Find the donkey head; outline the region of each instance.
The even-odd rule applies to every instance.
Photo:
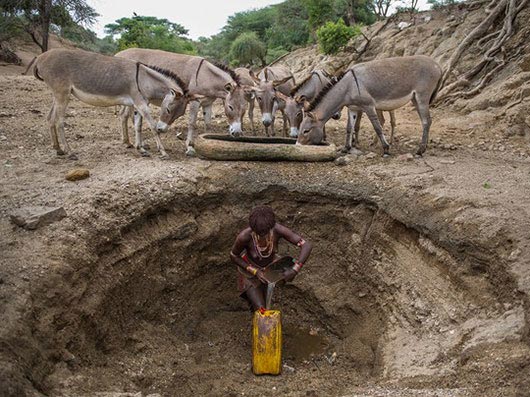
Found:
[[[243,86],[237,85],[231,89],[224,100],[224,110],[229,122],[229,134],[236,137],[242,135],[242,120],[247,108],[247,102],[245,99],[246,92]]]
[[[168,127],[178,118],[184,115],[187,105],[192,98],[187,94],[184,95],[172,89],[164,98],[161,104],[161,108],[159,120],[157,124],[157,132],[163,132],[167,131]]]
[[[274,81],[260,81],[258,86],[255,90],[255,96],[258,102],[259,107],[262,114],[262,122],[267,128],[272,124],[273,116],[277,110],[278,104],[278,99],[276,95],[276,88],[284,83],[292,77],[288,77],[282,80]]]
[[[298,135],[297,144],[306,145],[315,145],[319,144],[323,141],[324,133],[324,122],[318,120],[314,113],[310,112],[304,112],[302,121],[300,125],[300,134]]]
[[[290,136],[294,138],[298,137],[299,128],[302,118],[303,103],[297,102],[297,100],[289,96],[285,95],[278,91],[276,93],[277,98],[285,102],[284,113],[289,123],[290,127]]]

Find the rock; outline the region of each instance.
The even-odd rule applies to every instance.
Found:
[[[520,254],[521,254],[521,250],[518,248],[511,252],[508,258],[508,260],[513,261],[517,260]]]
[[[293,373],[295,372],[295,368],[290,366],[286,364],[283,364],[283,370],[289,373]]]
[[[351,162],[351,158],[350,158],[346,156],[343,156],[338,158],[333,162],[338,166],[343,166],[348,164]]]
[[[397,158],[397,160],[402,161],[411,161],[415,158],[414,157],[411,153],[407,153],[405,154],[399,155]]]
[[[376,157],[377,155],[375,153],[371,152],[365,155],[366,160],[367,159],[372,159]]]
[[[71,170],[65,175],[65,179],[69,181],[76,181],[85,179],[89,177],[90,176],[90,172],[88,169],[84,168],[77,168]]]
[[[455,164],[455,161],[453,160],[441,160],[440,163],[443,164]]]
[[[29,230],[33,230],[60,220],[67,216],[66,212],[63,207],[27,207],[21,209],[10,215],[10,220],[15,224]]]

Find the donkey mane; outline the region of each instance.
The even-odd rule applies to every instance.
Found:
[[[310,80],[315,72],[314,71],[312,72],[291,90],[290,94],[293,98],[297,92]]]
[[[307,110],[308,111],[313,111],[316,107],[324,98],[329,92],[347,73],[347,71],[342,73],[334,78],[332,78],[330,82],[320,91],[313,101],[311,101]]]
[[[173,72],[169,70],[154,65],[150,65],[142,64],[145,66],[167,77],[172,80],[181,88],[185,95],[188,92],[186,84]]]
[[[229,74],[234,81],[235,81],[237,85],[241,85],[241,81],[239,76],[237,75],[235,71],[224,64],[217,62],[213,61],[212,64],[222,70]]]

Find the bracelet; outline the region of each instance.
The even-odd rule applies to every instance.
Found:
[[[303,266],[303,263],[296,261],[292,268],[296,273],[300,273],[299,272]]]
[[[246,268],[246,271],[254,275],[256,275],[258,271],[258,269],[257,269],[253,266],[252,265],[248,265]]]

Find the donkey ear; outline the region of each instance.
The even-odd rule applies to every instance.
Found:
[[[252,79],[258,84],[261,83],[260,79],[256,76],[252,70],[249,70],[249,74]]]
[[[301,104],[303,105],[306,101],[306,96],[304,95],[299,95],[295,97],[295,102],[296,100],[297,104]]]
[[[277,87],[285,83],[293,77],[291,76],[289,76],[281,80],[274,81],[273,83],[273,87]]]
[[[183,94],[182,93],[177,91],[173,89],[170,89],[170,93],[174,98],[178,98],[182,97]]]

